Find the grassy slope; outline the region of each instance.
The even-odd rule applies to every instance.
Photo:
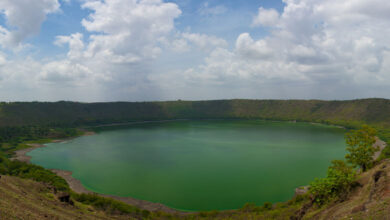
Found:
[[[279,100],[230,100],[186,102],[181,101],[173,102],[119,103],[94,103],[88,104],[68,102],[44,103],[2,103],[0,107],[0,126],[40,125],[59,126],[83,126],[145,120],[179,119],[183,118],[192,119],[215,118],[255,118],[275,120],[294,120],[338,124],[353,127],[366,123],[379,128],[382,139],[390,141],[390,100],[380,99],[365,99],[363,100],[342,101],[294,100],[285,101]],[[10,184],[20,188],[18,192],[10,190],[11,195],[5,195],[9,188],[5,192],[0,178],[0,198],[6,198],[0,200],[0,214],[19,217],[14,213],[26,213],[37,219],[39,214],[68,215],[72,217],[58,216],[62,218],[74,218],[73,214],[86,215],[82,219],[95,218],[107,218],[106,214],[88,210],[84,207],[69,207],[51,199],[34,185],[39,183],[27,180],[22,180],[15,178]],[[320,210],[310,210],[305,216],[326,219],[330,217],[343,217],[350,216],[362,218],[369,216],[375,216],[378,211],[381,217],[389,217],[389,213],[382,210],[388,210],[390,198],[380,196],[381,200],[367,200],[367,190],[371,192],[373,187],[371,179],[371,185],[366,183],[360,192],[365,192],[366,197],[358,195],[355,199],[351,198],[344,203],[336,203]],[[187,217],[199,219],[203,216],[207,219],[222,218],[240,219],[244,218],[261,219],[285,219],[297,212],[303,204],[297,203],[280,203],[277,208],[269,211],[258,211],[244,210],[202,214]],[[365,201],[365,211],[356,211],[360,201]],[[9,201],[19,201],[24,197],[28,198],[16,203],[21,206],[13,209]],[[54,210],[62,208],[66,209],[56,214]],[[372,174],[370,170],[367,175],[368,183]],[[26,197],[26,189],[33,190],[28,192]],[[30,212],[23,212],[24,208]]]
[[[279,120],[295,120],[321,122],[354,126],[363,123],[367,123],[382,127],[390,127],[390,100],[382,99],[365,99],[361,100],[341,101],[299,100],[228,100],[206,101],[184,101],[162,102],[141,102],[89,103],[57,102],[53,103],[33,102],[2,103],[0,107],[0,126],[39,125],[63,125],[74,126],[147,120],[176,119],[181,118],[193,119],[208,118],[257,118]]]
[[[362,174],[358,178],[358,185],[345,201],[341,201],[330,204],[320,209],[313,208],[309,210],[303,219],[324,219],[322,220],[331,219],[390,219],[390,160],[388,159],[383,161],[373,168]]]
[[[58,201],[52,191],[48,187],[47,185],[29,180],[16,177],[6,176],[2,176],[0,179],[0,219],[70,219],[126,219],[131,219],[129,216],[109,215],[101,211],[95,211],[92,207],[77,203],[73,206],[69,204]]]
[[[92,207],[76,202],[73,206],[66,203],[59,202],[51,190],[47,185],[30,180],[7,176],[0,177],[0,218],[3,219],[133,219],[128,215],[120,215],[110,214],[97,210]],[[390,219],[390,160],[385,160],[369,171],[360,175],[357,181],[360,183],[346,200],[332,203],[320,209],[313,207],[309,208],[302,219]],[[293,216],[296,216],[299,211],[308,200],[306,199],[300,200],[294,199],[288,202],[275,204],[271,210],[265,210],[260,207],[245,207],[239,210],[216,212],[207,212],[184,216],[176,216],[164,217],[164,215],[152,216],[147,219],[265,219],[289,219]],[[377,175],[378,172],[382,174]]]
[[[0,177],[0,219],[29,219],[33,220],[48,219],[98,219],[135,219],[130,215],[117,215],[97,210],[90,206],[76,202],[74,205],[72,205],[58,201],[52,191],[47,185],[30,180],[16,177],[6,176]],[[270,210],[261,210],[257,207],[229,211],[215,212],[206,212],[181,216],[158,214],[153,214],[145,219],[287,219],[297,211],[301,205],[300,203],[289,204],[285,203],[280,203],[277,208]]]

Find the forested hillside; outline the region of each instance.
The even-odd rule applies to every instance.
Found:
[[[67,126],[74,127],[126,122],[149,120],[182,119],[253,118],[277,120],[291,120],[316,122],[338,124],[351,127],[365,123],[381,127],[390,127],[390,100],[382,99],[361,99],[363,100],[340,101],[298,100],[227,100],[205,101],[182,101],[160,102],[123,102],[101,103],[54,102],[24,102],[0,103],[0,126],[22,126],[26,125],[43,126]]]

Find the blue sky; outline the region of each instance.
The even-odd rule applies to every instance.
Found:
[[[284,5],[282,1],[274,0],[260,0],[237,1],[231,0],[227,1],[219,0],[204,1],[190,0],[174,0],[165,2],[172,2],[178,5],[182,11],[182,15],[175,20],[175,26],[180,30],[185,30],[189,29],[193,32],[209,34],[222,37],[233,45],[239,34],[245,32],[251,32],[254,37],[260,37],[264,36],[268,33],[267,28],[255,28],[250,26],[253,18],[257,13],[259,7],[270,8],[274,8],[281,12]],[[85,36],[89,36],[89,32],[85,30],[81,23],[81,19],[88,17],[89,10],[80,8],[80,1],[75,0],[61,4],[61,12],[48,15],[47,19],[42,23],[41,32],[36,36],[26,39],[26,42],[31,44],[37,47],[39,52],[38,57],[43,57],[47,55],[51,56],[59,55],[67,52],[66,48],[54,46],[51,42],[55,41],[56,36],[61,35],[69,35],[75,32],[83,33]],[[221,14],[211,14],[205,15],[200,12],[207,7],[210,8],[221,7],[225,9]],[[2,16],[0,25],[6,25],[6,17]]]
[[[390,98],[390,48],[390,14],[390,3],[385,0],[350,0],[347,4],[334,0],[250,0],[246,1],[224,0],[209,0],[205,1],[185,0],[46,0],[24,1],[2,0],[0,4],[0,100],[38,100],[113,101],[117,100],[130,101],[186,99],[190,100],[244,98],[263,99],[348,99],[374,97]]]

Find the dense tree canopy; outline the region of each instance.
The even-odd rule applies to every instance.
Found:
[[[373,145],[376,141],[377,132],[374,128],[364,125],[361,129],[348,132],[346,135],[347,150],[349,153],[345,156],[348,162],[349,162],[355,166],[359,166],[363,172],[365,171],[372,165],[374,153],[380,149],[378,149],[373,147]]]
[[[314,198],[317,204],[321,205],[333,199],[340,198],[346,196],[351,189],[352,185],[356,178],[356,174],[352,167],[347,165],[344,161],[334,160],[331,165],[328,169],[327,173],[327,177],[323,178],[318,178],[310,184],[310,191]]]

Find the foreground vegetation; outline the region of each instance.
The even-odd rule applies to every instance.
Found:
[[[44,188],[45,196],[52,200],[58,195],[69,194],[68,205],[79,210],[87,216],[93,215],[92,219],[118,218],[155,219],[176,219],[180,218],[195,219],[300,219],[306,217],[321,216],[326,210],[344,203],[358,190],[363,189],[367,181],[372,184],[370,179],[365,182],[361,180],[364,175],[371,172],[380,161],[390,157],[390,149],[389,143],[376,162],[371,159],[375,149],[370,148],[376,135],[388,143],[390,139],[390,101],[382,99],[368,99],[348,101],[323,101],[313,100],[309,101],[239,100],[208,101],[200,102],[182,102],[116,103],[96,103],[88,104],[68,102],[46,103],[0,103],[0,175],[8,175],[10,180],[21,185],[28,184],[36,185],[27,178],[44,184],[37,186]],[[80,135],[83,131],[79,129],[99,125],[147,120],[183,119],[181,118],[194,119],[221,118],[231,119],[240,118],[253,118],[269,120],[292,120],[341,125],[348,128],[361,128],[360,130],[350,131],[346,137],[349,153],[346,157],[346,161],[333,161],[325,178],[317,179],[311,183],[309,192],[297,195],[291,200],[287,202],[274,204],[266,203],[260,207],[254,204],[247,204],[239,210],[190,213],[168,213],[144,210],[126,204],[115,200],[92,194],[78,194],[71,191],[65,180],[48,170],[38,166],[10,160],[14,151],[20,149],[28,147],[25,143],[47,142],[55,138],[64,138]],[[359,176],[354,167],[359,167],[364,173]],[[373,181],[378,181],[376,176]],[[15,199],[20,195],[14,195]]]

